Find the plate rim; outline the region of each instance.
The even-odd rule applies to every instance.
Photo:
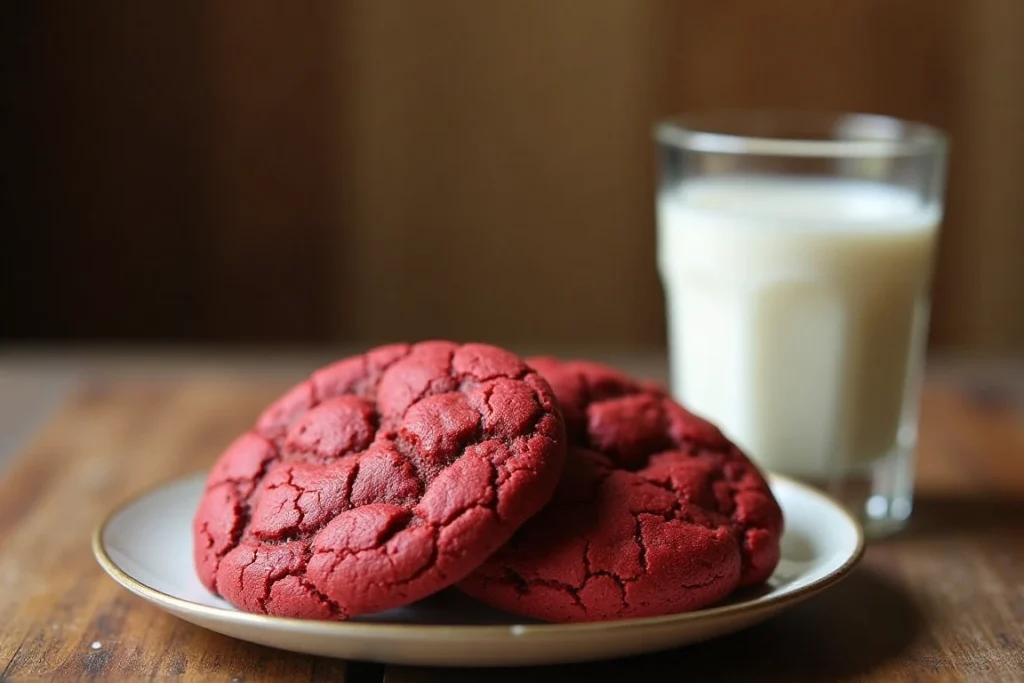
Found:
[[[260,627],[300,633],[395,640],[430,640],[440,636],[490,640],[501,637],[517,639],[538,638],[557,634],[561,636],[624,630],[656,629],[745,613],[758,613],[764,610],[780,609],[813,596],[843,580],[861,560],[865,552],[866,540],[862,525],[848,510],[829,495],[790,477],[762,470],[769,484],[780,481],[830,506],[849,522],[856,535],[856,547],[838,568],[807,584],[783,595],[757,602],[757,598],[736,603],[676,614],[615,620],[571,623],[482,624],[418,624],[317,620],[259,614],[198,603],[163,592],[132,577],[109,556],[103,540],[105,532],[111,521],[128,507],[161,490],[209,474],[204,471],[161,480],[142,489],[111,508],[93,530],[91,544],[94,558],[108,576],[128,591],[177,615],[187,615],[239,626]]]

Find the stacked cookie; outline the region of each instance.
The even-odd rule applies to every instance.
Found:
[[[268,407],[250,430],[228,447],[211,472],[193,525],[196,571],[206,587],[245,611],[301,618],[342,619],[403,606],[451,586],[501,610],[549,621],[569,622],[656,616],[712,605],[740,587],[765,581],[778,563],[782,513],[757,468],[714,427],[673,402],[662,389],[593,363],[520,358],[494,346],[437,341],[385,346],[322,368]]]

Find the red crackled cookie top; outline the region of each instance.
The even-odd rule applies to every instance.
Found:
[[[561,362],[544,358],[527,361],[548,380],[560,401],[568,428],[570,448],[563,477],[551,502],[513,536],[512,540],[458,586],[466,593],[501,609],[549,621],[570,622],[654,616],[697,609],[719,601],[739,587],[764,582],[777,566],[783,522],[780,509],[759,471],[717,428],[685,410],[654,385],[637,383],[610,368],[588,362]]]
[[[211,471],[194,523],[194,561],[203,584],[242,610],[283,616],[340,619],[404,605],[451,585],[472,571],[550,498],[562,470],[565,448],[564,426],[548,384],[514,355],[490,345],[437,342],[382,347],[322,368],[267,408],[251,431],[236,439]]]

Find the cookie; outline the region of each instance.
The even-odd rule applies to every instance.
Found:
[[[740,587],[765,582],[778,563],[783,522],[780,508],[759,471],[717,428],[681,407],[656,385],[636,382],[607,366],[540,358],[527,361],[549,381],[564,412],[570,445],[563,477],[550,503],[518,531],[510,541],[457,587],[476,599],[510,612],[552,622],[578,622],[655,616],[700,609],[721,600]]]
[[[549,385],[516,356],[493,346],[438,341],[382,347],[318,370],[267,408],[252,429],[229,446],[210,473],[193,523],[195,567],[204,586],[245,611],[301,618],[342,619],[405,605],[453,584],[467,575],[549,500],[559,480],[565,454],[565,428]]]

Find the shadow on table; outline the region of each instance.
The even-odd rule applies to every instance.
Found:
[[[860,567],[836,587],[756,627],[711,641],[667,652],[604,662],[526,669],[489,670],[484,677],[482,670],[434,670],[429,679],[457,683],[484,679],[499,683],[528,680],[538,683],[550,681],[572,682],[664,680],[669,671],[673,680],[713,681],[763,680],[792,682],[831,680],[864,672],[899,654],[914,640],[922,625],[922,618],[913,602],[898,588],[866,567]]]
[[[938,534],[961,533],[1008,533],[1024,531],[1024,498],[979,498],[920,496],[915,500],[913,513],[906,529],[890,541],[897,542],[904,538],[933,536]]]

